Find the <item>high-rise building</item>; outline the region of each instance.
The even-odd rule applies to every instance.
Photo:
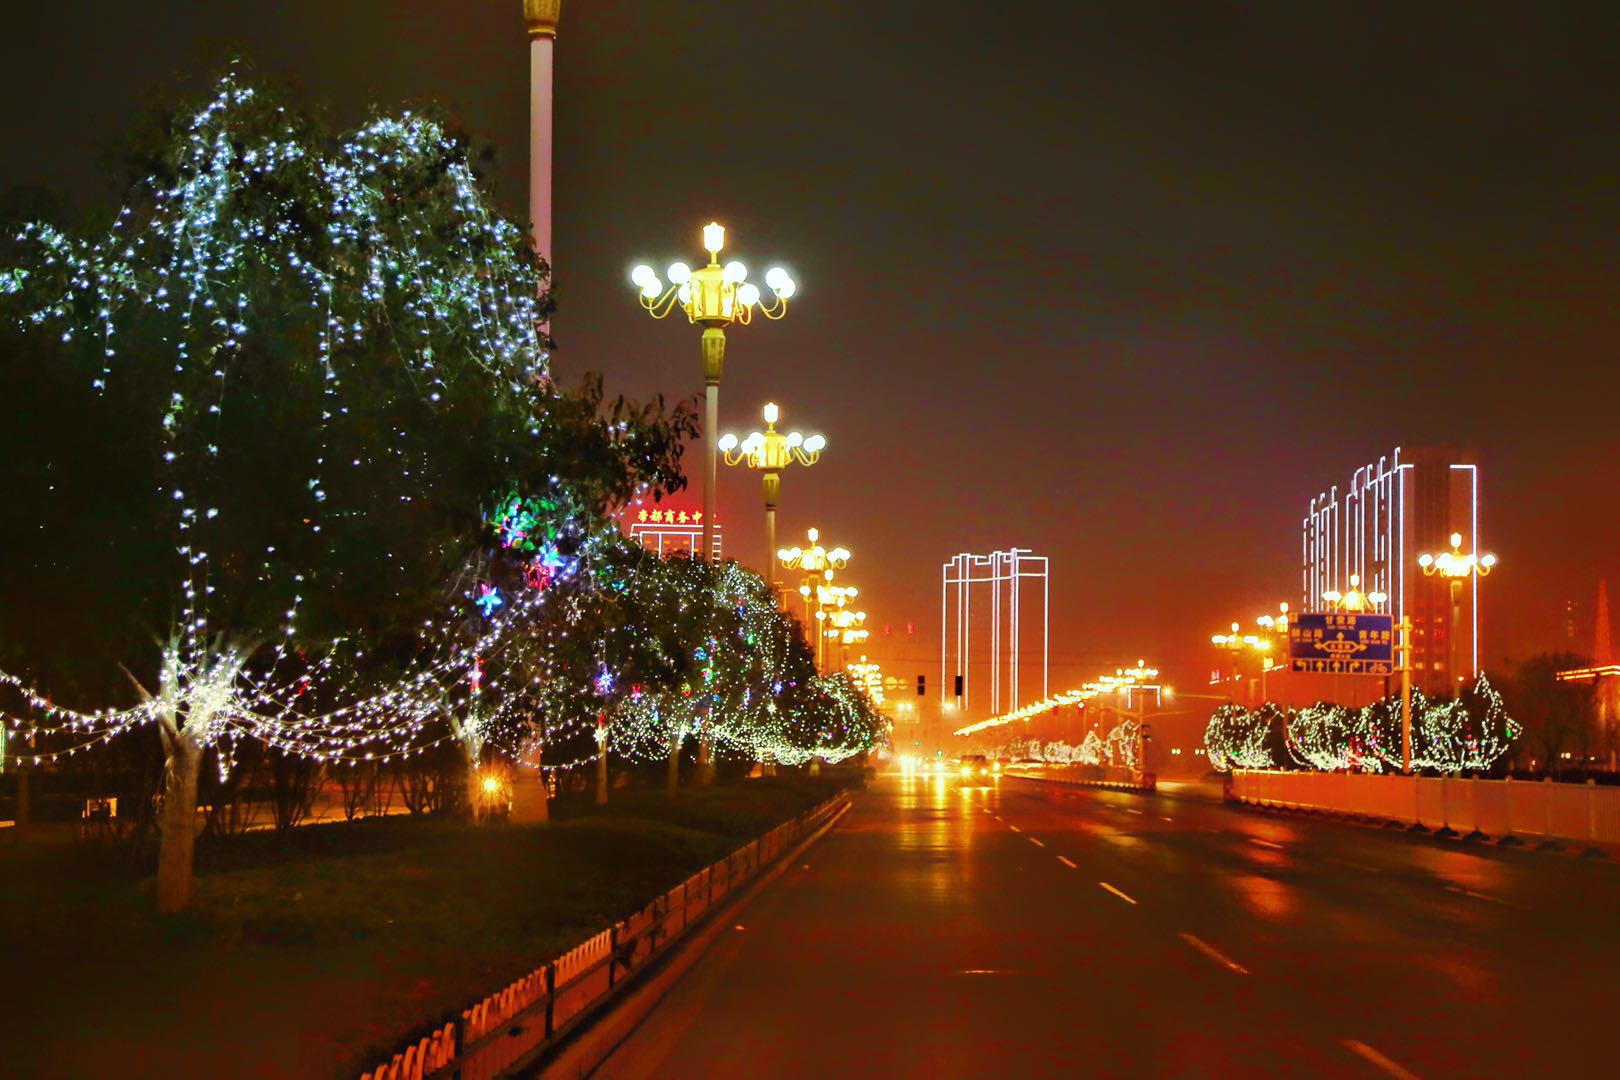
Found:
[[[1425,575],[1418,562],[1419,554],[1448,552],[1452,534],[1461,535],[1463,552],[1481,552],[1479,467],[1472,452],[1446,448],[1399,448],[1355,470],[1347,488],[1332,487],[1311,500],[1302,527],[1302,602],[1306,611],[1322,610],[1324,591],[1348,591],[1350,575],[1358,575],[1363,590],[1388,597],[1374,609],[1413,620],[1413,683],[1429,694],[1451,694],[1460,682],[1471,681],[1480,669],[1480,582],[1477,574],[1460,580]]]
[[[1596,736],[1588,748],[1592,756],[1585,764],[1591,764],[1592,758],[1605,763],[1611,771],[1620,766],[1620,665],[1615,662],[1606,579],[1599,582],[1596,604],[1591,665],[1558,673],[1558,680],[1594,683]]]

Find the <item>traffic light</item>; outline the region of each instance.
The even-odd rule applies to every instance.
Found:
[[[926,690],[925,675],[917,675],[917,696],[925,696]]]

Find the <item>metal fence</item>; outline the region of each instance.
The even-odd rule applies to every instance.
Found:
[[[1620,787],[1585,784],[1392,775],[1237,770],[1232,773],[1231,796],[1252,805],[1347,813],[1489,837],[1528,837],[1620,845]]]
[[[614,989],[679,938],[710,909],[836,815],[848,799],[841,794],[801,816],[779,826],[698,873],[632,915],[474,1005],[395,1055],[390,1062],[361,1074],[361,1080],[489,1080],[532,1065],[587,1017]]]

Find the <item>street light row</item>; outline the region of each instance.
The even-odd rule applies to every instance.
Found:
[[[823,548],[816,529],[809,530],[809,548],[776,548],[776,512],[780,497],[781,473],[792,466],[815,466],[828,442],[823,435],[776,430],[782,414],[777,402],[767,402],[762,411],[766,429],[740,436],[730,433],[718,437],[718,389],[724,369],[726,327],[749,324],[756,312],[772,320],[783,318],[798,285],[784,269],[774,266],[764,275],[770,298],[748,279],[747,267],[740,261],[719,262],[725,243],[725,228],[713,221],[702,229],[708,263],[695,268],[679,261],[670,264],[662,278],[650,265],[636,265],[629,278],[639,291],[641,306],[656,319],[663,319],[680,307],[692,325],[703,326],[702,349],[706,407],[703,542],[701,558],[711,557],[718,463],[722,456],[728,466],[744,466],[762,473],[766,521],[765,578],[777,592],[777,564],[807,574],[798,590],[805,604],[805,630],[816,635],[817,664],[825,669],[828,644],[837,642],[841,650],[867,640],[866,613],[850,607],[859,590],[833,581],[851,557],[847,548]]]

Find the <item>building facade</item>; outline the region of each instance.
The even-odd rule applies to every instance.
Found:
[[[1479,466],[1472,452],[1448,448],[1399,448],[1355,469],[1346,488],[1333,486],[1311,500],[1302,525],[1301,610],[1323,611],[1325,591],[1348,592],[1352,575],[1358,575],[1362,590],[1386,595],[1370,609],[1412,619],[1413,682],[1427,694],[1451,695],[1459,684],[1472,681],[1480,669],[1481,616],[1479,575],[1457,580],[1425,575],[1417,560],[1422,553],[1438,554],[1451,550],[1450,536],[1461,535],[1463,553],[1482,551]]]
[[[646,504],[638,500],[622,516],[630,538],[658,554],[666,556],[678,553],[693,555],[701,552],[703,535],[703,512],[699,509],[670,505]],[[722,560],[723,540],[722,524],[717,520],[713,526],[711,560],[717,563]]]

